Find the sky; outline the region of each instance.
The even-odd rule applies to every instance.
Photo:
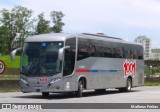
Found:
[[[65,15],[65,16],[62,21],[66,24],[63,28],[63,32],[66,33],[103,33],[109,36],[121,38],[128,41],[134,41],[135,38],[139,36],[146,36],[151,39],[152,43],[152,48],[160,48],[160,0],[0,0],[0,11],[4,8],[8,9],[12,9],[14,6],[19,5],[26,7],[33,10],[34,11],[34,15],[35,17],[42,12],[46,12],[45,13],[46,20],[47,19],[51,18],[49,16],[51,11],[62,11]]]

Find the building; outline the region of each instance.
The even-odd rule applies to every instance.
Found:
[[[152,60],[160,60],[160,49],[152,49],[151,52],[152,52],[150,58]]]
[[[151,55],[151,39],[145,36],[140,36],[136,38],[135,41],[136,42],[142,44],[144,49],[144,58],[145,60],[149,60]]]

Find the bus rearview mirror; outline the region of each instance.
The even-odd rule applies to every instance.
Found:
[[[21,51],[22,49],[23,48],[18,48],[14,50],[11,52],[11,61],[14,61],[15,60],[15,56],[17,52],[17,51]]]
[[[64,47],[59,49],[58,58],[58,59],[62,61],[63,60],[64,52],[65,49],[69,49],[70,47],[71,46],[66,46]]]

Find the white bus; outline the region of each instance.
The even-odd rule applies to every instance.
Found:
[[[82,96],[83,90],[87,90],[104,91],[108,88],[115,88],[120,90],[118,91],[131,91],[132,87],[140,86],[144,84],[144,68],[143,51],[143,47],[137,43],[133,43],[125,41],[119,38],[111,37],[106,36],[101,34],[87,34],[89,33],[75,34],[52,33],[50,34],[44,34],[28,37],[25,41],[23,48],[19,48],[11,52],[12,61],[17,51],[22,49],[21,61],[20,68],[20,79],[21,91],[25,93],[28,92],[41,92],[43,96],[47,96],[51,93],[58,92],[74,92],[80,97]]]

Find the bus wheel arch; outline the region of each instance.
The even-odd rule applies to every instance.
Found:
[[[82,97],[83,91],[85,88],[86,90],[86,78],[84,77],[80,77],[78,81],[78,90],[76,92],[77,97]]]
[[[128,76],[126,82],[126,86],[122,88],[119,88],[119,91],[122,92],[130,92],[132,87],[132,77],[130,76]]]
[[[83,87],[85,89],[87,89],[87,81],[85,77],[84,76],[80,76],[82,77],[79,77],[77,82],[82,81]]]

